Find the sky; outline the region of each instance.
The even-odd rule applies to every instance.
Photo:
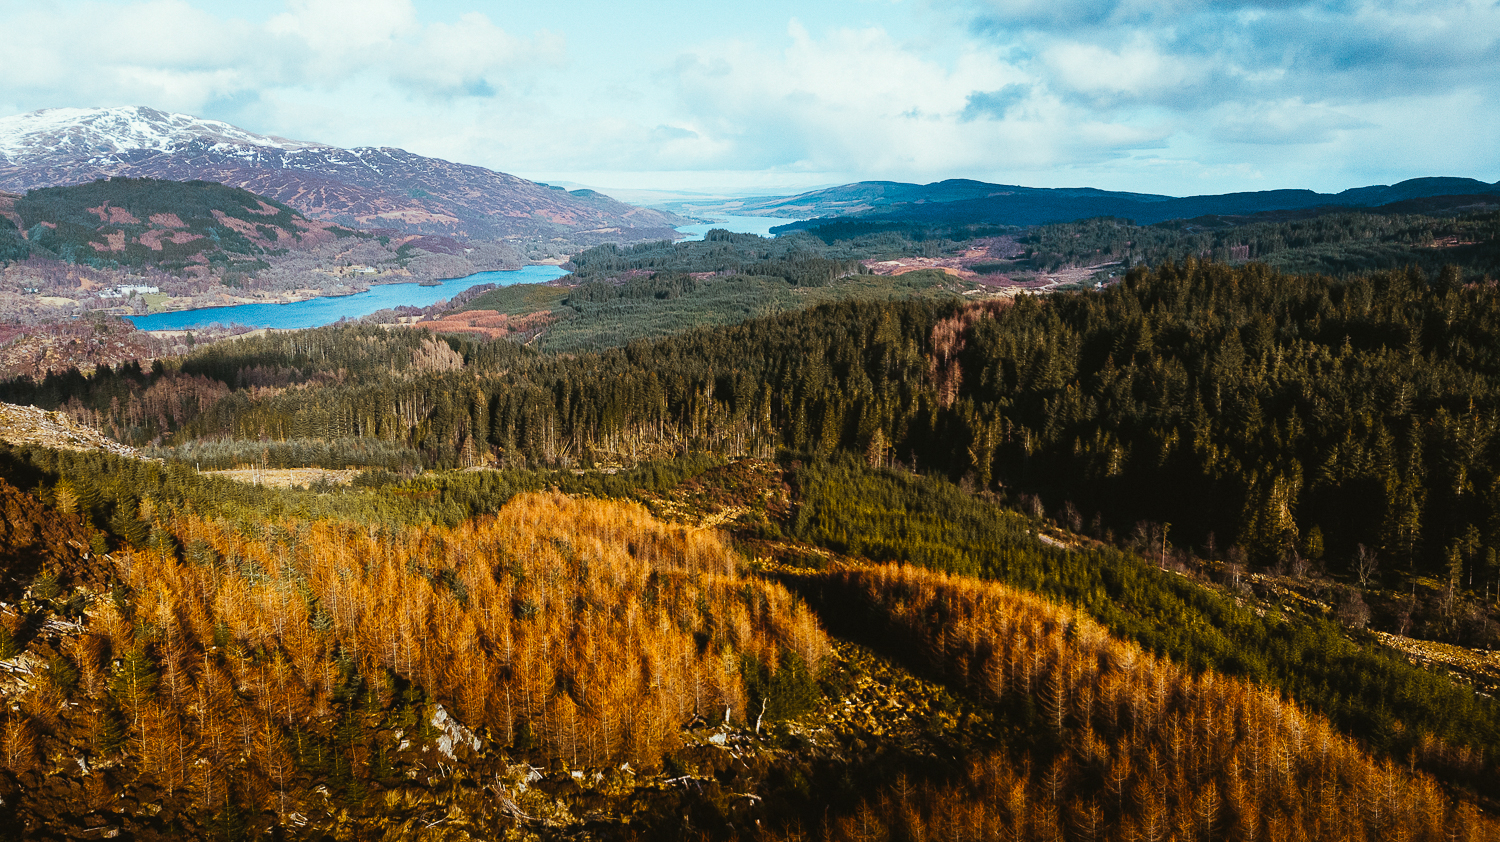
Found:
[[[1500,181],[1500,1],[1354,2],[1144,0],[760,0],[742,3],[582,0],[530,3],[465,0],[0,0],[0,116],[43,108],[141,105],[221,120],[255,132],[343,146],[389,146],[547,181],[620,191],[659,190],[722,194],[785,193],[860,180],[932,181],[961,177],[1040,187],[1084,186],[1175,195],[1292,188],[1329,192],[1432,174]]]

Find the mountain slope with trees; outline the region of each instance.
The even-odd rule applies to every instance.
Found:
[[[257,134],[223,123],[138,106],[104,109],[48,109],[0,119],[0,189],[15,191],[76,184],[118,176],[182,181],[206,180],[246,189],[297,209],[313,218],[355,227],[384,227],[403,233],[459,236],[472,239],[577,237],[590,242],[666,237],[682,220],[670,214],[628,205],[590,191],[569,192],[484,168],[424,157],[395,148],[342,148]]]
[[[33,677],[0,689],[17,704],[4,716],[0,774],[11,828],[118,827],[140,837],[236,838],[272,826],[367,836],[445,822],[469,839],[515,830],[593,838],[788,838],[821,825],[834,836],[994,825],[1031,840],[1055,831],[1124,840],[1140,829],[1192,828],[1209,839],[1250,832],[1344,839],[1356,828],[1436,839],[1434,828],[1491,839],[1497,831],[1462,788],[1447,796],[1431,777],[1379,759],[1285,697],[1124,643],[1078,610],[960,576],[867,567],[780,574],[781,585],[748,575],[723,540],[704,530],[659,523],[637,506],[517,491],[546,476],[453,474],[362,492],[239,488],[177,467],[31,448],[0,453],[3,472],[42,495],[68,484],[85,503],[52,515],[107,543],[99,582],[35,580],[6,617],[16,659]],[[663,464],[631,475],[556,473],[549,481],[579,492],[670,499],[683,478],[704,492],[716,484],[712,462]],[[1027,539],[1025,518],[1000,514],[1008,563],[1085,571],[1097,565]],[[896,499],[843,480],[841,487],[799,492],[803,505],[892,508]],[[410,510],[475,485],[489,487],[446,527]],[[1455,784],[1467,756],[1427,737],[1413,759]],[[822,627],[870,644],[889,667],[830,653]],[[901,712],[918,698],[903,670],[941,682],[955,698],[925,695],[928,711]],[[930,480],[907,502],[951,507],[958,489]],[[908,475],[846,468],[878,486]],[[904,730],[903,715],[926,717],[923,738]],[[1177,578],[1141,565],[1142,582]],[[284,505],[335,516],[277,514]],[[115,505],[102,530],[92,512]]]
[[[747,453],[783,447],[827,454],[841,449],[971,478],[978,488],[1022,488],[1125,529],[1143,517],[1177,523],[1178,535],[1200,545],[1212,531],[1222,546],[1241,544],[1257,562],[1298,556],[1347,558],[1358,543],[1380,548],[1401,565],[1445,572],[1455,550],[1480,584],[1492,527],[1484,514],[1493,477],[1490,434],[1497,302],[1492,287],[1398,271],[1343,281],[1193,262],[1132,275],[1104,292],[974,305],[920,301],[838,304],[574,358],[540,355],[518,346],[334,328],[213,345],[161,370],[13,381],[3,389],[7,401],[64,407],[137,445],[172,434],[184,440],[365,436],[393,441],[421,450],[428,465],[555,463],[561,457],[586,463],[620,457],[624,447],[678,447]],[[1317,529],[1324,549],[1309,556],[1306,539]],[[252,382],[278,386],[253,395]]]
[[[146,179],[110,179],[75,187],[32,190],[12,206],[33,254],[79,263],[139,270],[148,267],[178,273],[195,270],[205,272],[216,263],[225,272],[251,272],[269,267],[259,256],[307,248],[342,237],[371,237],[366,233],[308,219],[285,205],[273,205],[247,191],[208,182],[177,182]]]

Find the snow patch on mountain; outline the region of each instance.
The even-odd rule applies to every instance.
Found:
[[[327,149],[325,145],[256,134],[222,122],[138,106],[109,108],[51,108],[0,119],[0,156],[17,166],[27,166],[32,160],[55,156],[61,153],[83,158],[93,158],[138,150],[171,151],[193,142],[205,143],[218,147],[265,147],[287,151]]]

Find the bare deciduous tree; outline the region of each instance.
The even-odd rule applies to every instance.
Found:
[[[1378,571],[1379,567],[1377,553],[1363,544],[1358,544],[1354,560],[1354,571],[1361,587],[1368,588]]]

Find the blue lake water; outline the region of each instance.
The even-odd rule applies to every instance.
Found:
[[[771,237],[769,228],[787,224],[798,220],[787,218],[740,216],[715,216],[713,222],[677,227],[678,231],[689,235],[684,241],[701,240],[710,229],[724,229],[739,233],[750,233],[765,237]]]
[[[186,310],[148,315],[127,317],[141,330],[176,330],[205,327],[216,324],[285,329],[316,327],[333,323],[342,318],[358,318],[380,310],[400,306],[426,307],[477,285],[492,283],[500,286],[551,281],[567,273],[555,266],[528,266],[519,270],[485,272],[448,280],[433,286],[423,286],[413,283],[376,285],[365,292],[345,296],[316,298],[289,304],[253,304]],[[717,228],[769,237],[769,228],[795,220],[780,218],[739,216],[720,216],[710,223],[681,226],[677,230],[688,235],[684,240],[701,240],[708,231]]]
[[[491,283],[502,286],[524,283],[542,283],[562,276],[567,272],[555,266],[537,265],[511,271],[491,271],[448,280],[434,286],[423,286],[413,283],[375,285],[367,291],[346,296],[316,298],[289,304],[252,304],[178,311],[128,318],[141,330],[167,330],[205,327],[215,323],[286,329],[315,327],[333,323],[342,318],[357,318],[383,309],[401,306],[425,307],[477,285]]]

